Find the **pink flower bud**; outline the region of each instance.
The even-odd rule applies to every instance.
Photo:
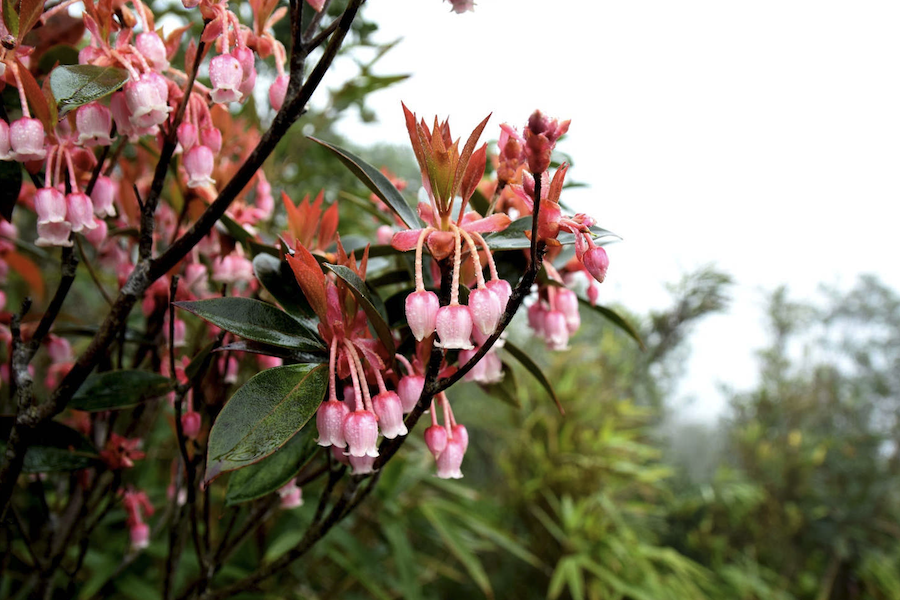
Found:
[[[343,426],[344,418],[351,412],[346,404],[340,401],[331,401],[322,402],[317,410],[316,417],[316,426],[319,434],[318,445],[323,446],[327,446],[332,445],[341,448],[345,448],[347,444],[344,438],[343,431]]]
[[[472,290],[469,296],[468,307],[471,314],[473,325],[486,335],[492,334],[498,325],[501,313],[500,300],[490,289],[486,288]]]
[[[209,73],[213,88],[211,95],[212,101],[218,103],[227,103],[237,101],[242,97],[238,88],[242,82],[243,72],[240,62],[232,56],[227,54],[221,54],[214,57],[210,62]]]
[[[414,409],[420,397],[423,390],[425,381],[423,376],[416,375],[408,375],[401,378],[397,387],[397,392],[400,399],[403,413],[409,413]]]
[[[568,289],[563,288],[557,291],[555,300],[556,308],[565,315],[567,325],[570,335],[575,333],[578,329],[581,323],[578,305],[578,299],[575,293]]]
[[[241,282],[249,282],[254,278],[252,263],[242,255],[232,251],[232,253],[215,261],[213,265],[212,279],[217,282],[231,285]]]
[[[416,340],[420,341],[435,331],[437,316],[440,308],[438,296],[433,292],[423,290],[412,293],[406,298],[405,305],[407,321]]]
[[[11,160],[15,160],[15,155],[11,148],[9,134],[10,127],[5,120],[0,119],[0,160],[8,161]]]
[[[332,458],[338,462],[345,465],[350,465],[349,457],[345,454],[344,450],[341,449],[336,446],[332,446],[330,447]]]
[[[252,93],[256,83],[257,73],[255,69],[249,71],[250,75],[244,79],[238,88],[238,90],[241,94],[240,102],[245,102]]]
[[[113,142],[110,137],[112,118],[110,110],[105,106],[97,102],[92,102],[78,108],[76,112],[76,126],[79,133],[77,143],[88,147],[102,145],[109,145]]]
[[[448,437],[446,429],[439,425],[432,425],[425,430],[424,434],[426,445],[436,460],[441,453],[446,448]]]
[[[115,92],[110,98],[110,110],[117,129],[117,134],[131,138],[135,137],[145,132],[133,124],[131,120],[132,113],[128,106],[124,92]]]
[[[138,522],[131,525],[130,530],[130,539],[133,549],[138,550],[143,549],[149,546],[150,531],[148,525],[142,522]]]
[[[528,307],[527,314],[529,325],[537,336],[544,337],[544,319],[546,311],[540,300],[538,300]]]
[[[365,456],[378,457],[377,442],[378,430],[377,417],[373,412],[366,410],[358,410],[348,413],[343,419],[343,435],[348,447],[347,455],[360,457]]]
[[[484,360],[480,360],[465,374],[464,379],[466,381],[482,381]],[[474,357],[477,352],[477,348],[473,348],[460,351],[458,357],[459,366],[461,367],[469,362]]]
[[[289,79],[289,75],[280,75],[276,77],[269,90],[269,98],[271,106],[277,111],[280,110],[285,100]]]
[[[92,202],[89,196],[81,192],[73,192],[66,196],[67,211],[66,215],[66,219],[71,225],[73,232],[80,232],[83,230],[91,230],[95,228]]]
[[[596,305],[599,298],[599,287],[592,284],[588,286],[587,292],[588,298],[592,306]]]
[[[44,140],[45,134],[43,125],[40,120],[34,118],[22,117],[11,124],[9,131],[9,142],[16,159],[21,162],[45,159],[46,151],[44,147]]]
[[[491,384],[502,381],[503,377],[503,371],[502,362],[499,356],[495,351],[491,350],[481,359],[482,369],[482,378],[479,383]]]
[[[548,349],[553,350],[564,350],[568,349],[569,333],[565,315],[561,312],[557,310],[551,310],[544,315],[544,319],[543,330]]]
[[[399,436],[407,435],[408,431],[403,421],[403,413],[401,401],[399,395],[391,390],[377,394],[373,399],[373,407],[378,418],[381,431],[385,438],[393,439]]]
[[[125,84],[124,91],[126,105],[131,114],[129,120],[134,127],[141,129],[150,128],[165,121],[171,109],[167,104],[168,97],[167,84],[161,76],[155,73],[145,73],[137,80],[132,80]]]
[[[60,191],[55,188],[46,187],[38,190],[35,195],[34,204],[38,219],[38,224],[59,223],[65,221],[66,213],[66,200],[64,195]]]
[[[473,326],[471,314],[467,306],[458,305],[443,306],[437,311],[436,328],[440,341],[435,345],[447,349],[471,349],[473,346],[470,340]]]
[[[488,289],[495,293],[500,303],[500,311],[501,313],[505,311],[510,297],[512,293],[511,285],[505,279],[496,279],[488,281],[485,285]]]
[[[150,64],[156,71],[165,71],[169,66],[165,44],[156,32],[143,32],[137,35],[135,42],[135,46],[138,51]]]
[[[467,450],[469,439],[468,433],[466,427],[461,424],[456,424],[451,427],[451,431],[453,439],[457,439],[461,443],[463,448],[463,453]]]
[[[222,135],[220,130],[214,127],[205,127],[200,132],[200,143],[208,147],[214,154],[218,154],[221,150],[222,146]]]
[[[185,413],[181,416],[183,432],[188,439],[194,439],[199,435],[202,423],[201,415],[197,412],[192,410]]]
[[[460,469],[466,449],[459,438],[454,437],[447,440],[446,446],[437,458],[437,477],[444,479],[459,479],[463,477]]]
[[[74,355],[70,343],[65,338],[50,334],[46,339],[46,344],[48,353],[53,363],[62,363],[74,360]]]
[[[192,123],[184,122],[177,128],[177,138],[182,147],[182,151],[186,153],[197,143],[198,137],[197,127]]]
[[[375,457],[367,456],[358,457],[351,455],[348,457],[351,466],[353,475],[359,475],[368,474],[374,472],[373,466],[376,459]]]
[[[38,237],[34,244],[42,247],[55,246],[66,247],[70,247],[74,244],[69,238],[71,231],[71,224],[65,221],[61,222],[50,222],[42,224],[38,222],[37,229]]]
[[[95,216],[102,218],[116,216],[116,211],[114,203],[118,188],[115,182],[109,177],[101,175],[97,179],[91,194],[91,198]]]
[[[281,499],[280,506],[283,509],[292,509],[303,505],[302,490],[296,483],[296,477],[280,488],[277,492]]]
[[[108,235],[108,227],[105,221],[96,217],[94,217],[95,228],[84,232],[85,237],[94,248],[99,248]]]
[[[604,281],[609,264],[609,260],[606,252],[602,247],[596,246],[586,251],[582,257],[582,261],[585,267],[595,280],[601,283]]]
[[[211,176],[214,168],[214,153],[209,147],[202,145],[195,145],[184,157],[183,163],[188,176],[188,180],[187,185],[192,188],[199,187],[216,184]]]

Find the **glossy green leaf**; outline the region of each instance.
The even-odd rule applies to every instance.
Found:
[[[515,407],[516,408],[521,408],[521,402],[519,396],[517,383],[514,371],[506,362],[503,362],[503,379],[499,382],[487,384],[480,384],[480,386],[487,394]]]
[[[506,341],[503,348],[506,351],[517,360],[528,370],[548,393],[555,403],[560,413],[565,414],[564,410],[551,384],[541,369],[531,358],[527,353],[508,341]]]
[[[136,405],[149,399],[160,396],[172,390],[172,380],[156,373],[139,370],[117,370],[91,375],[79,389],[68,404],[70,408],[87,411],[97,411],[115,409]]]
[[[17,202],[22,183],[22,167],[21,163],[14,161],[0,161],[0,180],[3,184],[0,188],[0,215],[11,223],[13,210]]]
[[[248,247],[249,243],[253,240],[253,235],[245,229],[242,226],[227,215],[222,215],[220,221],[228,233],[232,237],[243,246]]]
[[[332,151],[344,165],[348,167],[354,175],[394,211],[410,229],[418,229],[424,226],[414,208],[410,206],[389,179],[377,169],[352,153],[326,142],[310,137],[310,139]]]
[[[283,308],[290,314],[303,320],[311,317],[314,313],[297,282],[294,274],[286,260],[282,260],[268,254],[258,254],[253,259],[252,263],[255,275],[262,285]],[[306,321],[308,327],[310,322]]]
[[[245,467],[257,462],[276,451],[295,435],[315,413],[325,394],[329,372],[325,365],[302,364],[277,367],[260,372],[245,383],[229,400],[216,419],[209,436],[206,481],[210,481],[223,472]]]
[[[626,320],[612,309],[599,305],[593,305],[586,299],[579,297],[579,302],[593,311],[599,314],[623,331],[637,342],[642,350],[646,350],[645,345],[636,329]]]
[[[109,66],[81,65],[60,65],[50,73],[50,86],[58,105],[60,118],[68,111],[111,94],[125,84],[129,78],[128,72],[120,68]]]
[[[376,333],[391,355],[394,349],[393,337],[387,322],[387,314],[382,300],[372,288],[349,268],[344,266],[326,263],[322,265],[334,273],[347,284],[366,314]]]
[[[316,430],[312,427],[304,427],[279,449],[269,456],[258,462],[234,472],[229,479],[226,495],[226,504],[230,506],[263,497],[278,490],[289,482],[313,456],[318,448],[316,441]]]
[[[44,73],[50,73],[55,66],[60,65],[73,65],[78,64],[78,50],[74,47],[67,44],[57,44],[41,54],[38,65],[39,72]]]
[[[185,376],[190,380],[197,376],[205,365],[217,342],[213,341],[205,345],[191,360],[185,368]]]
[[[17,38],[19,30],[19,18],[15,6],[15,0],[3,0],[2,9],[2,13],[3,21],[10,35]]]
[[[223,346],[218,349],[219,352],[232,351],[236,351],[278,357],[292,362],[288,364],[299,363],[314,363],[318,364],[327,362],[329,357],[327,353],[323,352],[316,354],[294,350],[286,348],[249,340],[239,340]]]
[[[34,433],[34,437],[24,457],[23,472],[30,473],[52,472],[77,470],[91,466],[99,458],[97,452],[87,439],[75,430],[58,422],[51,421],[39,426]],[[6,441],[15,417],[5,416],[0,418],[0,454],[5,453]]]
[[[225,297],[196,301],[175,302],[176,306],[191,312],[221,328],[247,339],[304,351],[324,350],[324,346],[310,329],[300,322],[275,306],[254,299],[235,297]]]
[[[487,243],[492,250],[513,250],[530,248],[530,241],[525,235],[525,231],[530,231],[532,227],[532,220],[529,215],[512,222],[505,230],[488,234],[484,236]],[[611,237],[618,237],[616,234],[607,230],[595,226],[590,229],[595,238]],[[575,234],[564,232],[559,234],[557,240],[563,245],[575,244]]]

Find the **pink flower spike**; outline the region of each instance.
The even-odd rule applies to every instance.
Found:
[[[609,264],[609,260],[606,252],[602,247],[596,246],[586,251],[582,257],[582,261],[585,267],[594,279],[600,283],[604,282]]]
[[[440,341],[435,344],[439,347],[449,349],[471,349],[473,346],[470,340],[473,327],[472,318],[468,307],[457,304],[442,307],[437,311],[436,328]]]
[[[412,332],[417,341],[420,341],[434,332],[440,307],[437,295],[433,292],[424,290],[411,293],[406,299],[405,304],[407,321]]]
[[[24,162],[36,160],[43,160],[46,156],[46,150],[44,146],[44,140],[45,134],[43,125],[39,119],[23,117],[10,124],[9,135],[10,145],[17,161]]]
[[[231,55],[221,54],[214,57],[210,62],[209,73],[213,88],[211,95],[212,101],[218,103],[227,103],[240,100],[241,94],[239,90],[243,77],[243,70],[239,61]]]
[[[357,410],[345,415],[343,422],[343,434],[348,446],[347,455],[359,457],[365,456],[378,457],[377,442],[378,430],[377,417],[373,412],[366,410]]]
[[[38,190],[35,195],[34,204],[38,219],[37,223],[40,225],[45,225],[49,223],[60,223],[65,221],[66,213],[66,200],[64,195],[60,191],[55,188],[46,187]]]
[[[373,401],[373,407],[377,416],[382,434],[385,438],[392,439],[401,436],[407,435],[408,431],[403,421],[403,412],[400,398],[396,392],[390,391],[385,391],[374,396]]]
[[[102,218],[116,216],[116,210],[114,205],[114,201],[117,191],[117,186],[113,180],[106,176],[101,175],[97,179],[91,194],[91,198],[96,216]]]
[[[400,398],[403,413],[409,413],[414,409],[420,397],[423,390],[425,381],[423,376],[418,375],[408,375],[401,378],[397,387],[397,392]]]
[[[446,446],[437,458],[437,477],[444,479],[459,479],[463,477],[460,469],[466,449],[462,442],[459,438],[453,437],[447,441]]]
[[[38,238],[35,242],[36,245],[42,247],[56,246],[65,247],[70,247],[74,244],[69,238],[71,231],[71,224],[65,221],[56,223],[53,222],[37,225]]]
[[[276,111],[280,110],[285,100],[289,79],[288,75],[283,74],[276,77],[269,89],[269,100],[271,105]]]
[[[487,288],[473,290],[469,296],[468,307],[472,317],[473,324],[485,335],[491,335],[495,330],[499,322],[501,314],[501,306],[500,301],[496,294]]]
[[[214,167],[214,153],[209,147],[202,145],[196,145],[184,156],[184,166],[188,175],[188,180],[187,185],[193,188],[198,187],[202,187],[215,184],[215,180],[211,177]]]
[[[8,124],[5,120],[0,119],[0,160],[8,161],[15,160],[15,155],[11,148],[9,133],[10,128]]]
[[[500,307],[501,313],[505,311],[510,297],[512,293],[512,288],[508,281],[501,279],[495,279],[489,281],[485,284],[488,289],[495,293],[500,302]]]
[[[92,202],[89,196],[81,192],[75,192],[67,195],[66,200],[67,208],[66,219],[71,225],[73,232],[80,232],[83,230],[91,230],[95,228]]]
[[[328,446],[332,445],[339,448],[345,448],[347,444],[344,438],[343,431],[343,426],[344,418],[351,412],[345,403],[337,400],[332,400],[321,403],[316,414],[316,426],[319,434],[318,445],[323,446]]]
[[[76,112],[76,126],[79,133],[77,143],[86,147],[101,146],[109,146],[112,142],[110,135],[112,120],[111,111],[105,106],[97,102],[92,102],[80,107]]]
[[[424,435],[426,444],[429,450],[436,460],[446,447],[448,439],[447,431],[443,426],[437,425],[432,425],[425,430]]]
[[[154,70],[161,72],[165,71],[169,66],[165,44],[156,32],[142,32],[136,36],[135,42],[135,46],[138,51],[150,64]]]
[[[560,351],[568,349],[569,333],[565,315],[561,312],[557,310],[551,310],[544,315],[544,321],[543,330],[548,349]]]

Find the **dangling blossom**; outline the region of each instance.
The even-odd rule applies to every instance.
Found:
[[[296,477],[280,488],[277,492],[280,498],[280,508],[287,510],[299,507],[303,505],[302,489],[296,484]]]

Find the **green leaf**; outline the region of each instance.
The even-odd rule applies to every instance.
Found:
[[[307,352],[302,352],[286,348],[258,342],[246,340],[239,340],[223,346],[218,349],[219,352],[232,351],[246,352],[248,353],[272,356],[291,361],[290,364],[299,363],[303,363],[308,364],[313,363],[320,364],[328,361],[328,354],[324,353],[315,354]]]
[[[230,506],[259,498],[276,491],[288,483],[314,455],[318,448],[315,429],[311,427],[302,429],[273,454],[258,462],[234,472],[229,479],[226,495],[226,505]]]
[[[124,85],[130,79],[127,71],[118,67],[87,65],[60,65],[50,73],[50,86],[58,105],[60,118],[70,110],[104,97],[112,93]]]
[[[439,535],[447,548],[464,566],[473,580],[487,597],[493,597],[490,581],[480,561],[471,549],[467,547],[458,532],[446,524],[444,520],[439,517],[438,512],[431,504],[424,502],[418,505],[419,509]]]
[[[217,342],[213,341],[205,345],[191,360],[185,368],[185,375],[189,380],[193,380],[200,372],[214,348]]]
[[[17,38],[19,29],[19,18],[15,6],[15,0],[3,0],[2,13],[3,21],[10,35]]]
[[[295,435],[314,414],[325,394],[328,378],[328,368],[324,365],[303,364],[271,368],[261,372],[250,379],[229,400],[216,419],[209,436],[206,481],[211,481],[221,473],[251,465],[273,453]]]
[[[388,542],[394,559],[394,564],[399,576],[402,597],[406,600],[414,600],[422,598],[422,591],[417,579],[416,555],[409,540],[408,533],[404,525],[400,521],[389,518],[381,520],[381,530]]]
[[[287,261],[267,254],[258,254],[253,259],[252,263],[255,275],[262,285],[287,312],[296,317],[305,318],[311,317],[314,313],[297,282],[294,274]]]
[[[22,183],[22,168],[21,163],[14,161],[0,161],[0,180],[3,184],[0,188],[0,215],[11,223],[13,210],[17,202]]]
[[[362,159],[343,149],[318,139],[310,137],[312,141],[316,142],[333,152],[343,164],[349,168],[353,174],[384,202],[401,218],[406,225],[412,229],[418,229],[424,226],[413,207],[408,204],[401,194],[385,175]]]
[[[57,64],[64,65],[78,65],[78,50],[73,46],[66,44],[57,44],[48,49],[47,51],[41,54],[38,65],[38,68],[41,73],[50,73]]]
[[[117,370],[91,375],[74,395],[68,406],[77,410],[94,411],[117,409],[139,404],[149,399],[163,395],[172,390],[172,380],[156,373],[138,370]]]
[[[390,328],[387,322],[387,314],[382,300],[374,290],[354,272],[349,268],[344,266],[325,263],[323,266],[330,270],[346,283],[366,314],[376,333],[391,355],[394,351],[394,343]]]
[[[55,421],[50,421],[38,427],[24,458],[23,471],[27,473],[55,472],[76,470],[88,467],[95,463],[98,458],[96,450],[82,435],[73,429]],[[0,454],[4,453],[8,436],[15,419],[10,416],[0,417]]]
[[[249,250],[249,244],[253,239],[253,235],[245,229],[242,226],[227,215],[221,215],[220,220],[228,233],[232,237],[243,246]]]
[[[291,316],[272,305],[254,299],[235,297],[225,297],[205,300],[175,302],[176,306],[191,312],[221,328],[247,339],[304,351],[324,350],[324,346],[310,329]]]
[[[506,341],[503,348],[505,350],[523,365],[538,381],[548,393],[555,403],[561,415],[565,414],[564,410],[558,398],[549,381],[540,368],[524,351],[508,341]]]
[[[641,350],[646,350],[645,345],[636,329],[626,320],[612,309],[599,305],[592,305],[589,300],[579,297],[578,300],[585,306],[601,315],[623,331],[637,342]]]
[[[487,384],[479,384],[485,393],[502,401],[516,408],[521,408],[521,403],[518,392],[518,388],[515,373],[508,363],[502,362],[503,374],[503,379],[499,382]]]
[[[530,248],[530,241],[525,235],[525,231],[530,231],[532,227],[532,216],[526,216],[512,222],[505,230],[488,234],[484,236],[487,243],[492,250],[513,250]],[[595,238],[612,237],[619,237],[613,232],[594,226],[591,231]],[[562,245],[575,244],[575,234],[564,232],[558,235],[557,240]]]

